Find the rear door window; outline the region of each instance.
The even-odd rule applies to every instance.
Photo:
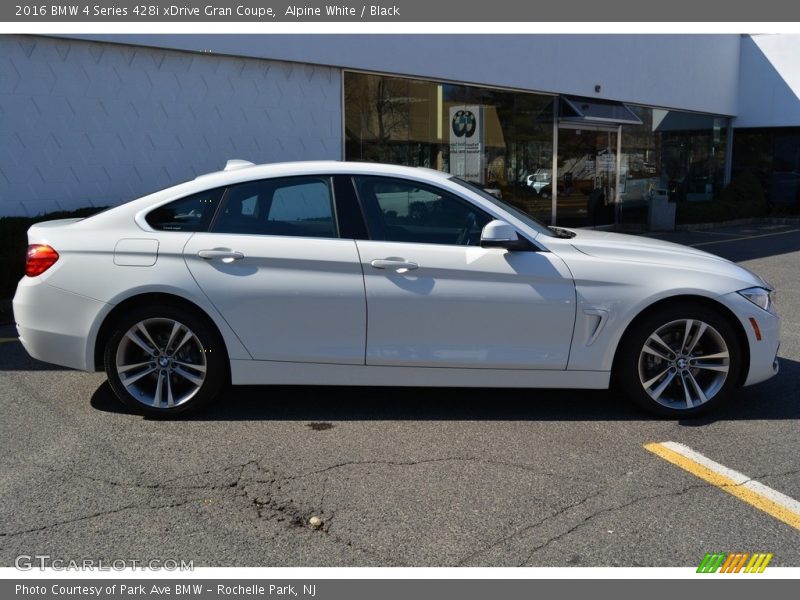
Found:
[[[225,233],[329,238],[338,237],[332,199],[330,177],[290,177],[248,182],[231,186],[226,194],[218,216],[212,227],[212,232]]]

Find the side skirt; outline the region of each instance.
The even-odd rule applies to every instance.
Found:
[[[237,385],[313,385],[433,387],[532,388],[603,389],[609,388],[610,371],[525,370],[521,369],[479,369],[424,367],[397,367],[241,360],[231,360],[232,384]]]

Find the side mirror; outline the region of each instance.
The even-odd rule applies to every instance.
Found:
[[[524,240],[520,239],[516,231],[512,226],[505,222],[500,220],[493,220],[484,227],[481,234],[480,245],[485,248],[502,248],[510,250],[521,250],[527,248],[528,244]]]

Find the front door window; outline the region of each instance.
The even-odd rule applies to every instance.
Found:
[[[491,220],[490,216],[475,206],[440,189],[408,180],[360,175],[356,180],[357,189],[363,204],[373,239],[394,242],[455,245],[479,245],[482,228]]]

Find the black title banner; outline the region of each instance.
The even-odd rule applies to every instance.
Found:
[[[756,3],[738,0],[722,1],[673,0],[657,3],[638,0],[573,0],[569,2],[558,2],[507,0],[455,0],[451,2],[419,0],[321,2],[314,0],[298,3],[289,3],[284,0],[161,0],[17,1],[0,5],[0,22],[208,22],[221,21],[244,22],[580,22],[781,22],[800,21],[800,4],[777,0],[760,0]]]

